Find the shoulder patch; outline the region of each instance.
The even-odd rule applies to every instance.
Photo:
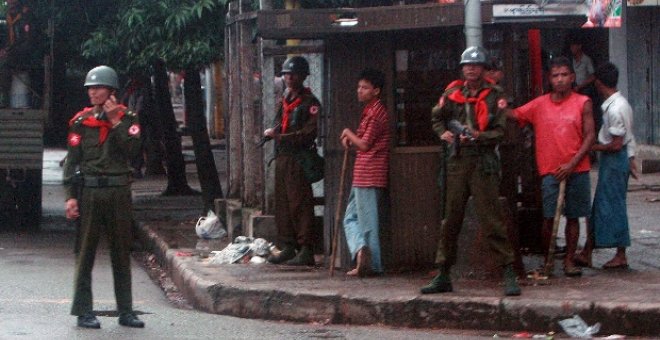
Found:
[[[81,135],[80,135],[76,133],[69,133],[68,138],[67,136],[68,145],[72,147],[75,147],[79,145],[81,141],[82,138]]]
[[[319,113],[320,107],[317,105],[311,105],[309,109],[309,113],[312,115],[315,115]]]
[[[503,109],[507,108],[508,104],[506,99],[502,98],[500,98],[497,103],[497,105],[499,109]]]
[[[128,130],[128,135],[131,136],[135,136],[139,134],[141,129],[140,128],[139,124],[134,124],[130,126]]]

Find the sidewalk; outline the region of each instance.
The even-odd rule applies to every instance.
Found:
[[[249,318],[325,323],[376,324],[398,327],[451,328],[483,329],[507,331],[562,332],[557,321],[579,314],[589,325],[600,322],[602,326],[599,335],[615,334],[653,336],[660,336],[660,191],[660,173],[642,175],[641,182],[631,181],[628,197],[632,244],[628,253],[631,270],[605,271],[598,268],[613,255],[613,250],[597,250],[594,259],[595,268],[585,269],[582,278],[567,278],[560,274],[561,264],[557,259],[557,276],[545,281],[521,280],[523,292],[521,297],[503,297],[500,281],[455,280],[453,293],[427,296],[419,294],[419,289],[432,277],[426,272],[410,274],[389,274],[383,277],[363,279],[348,278],[339,270],[330,278],[327,268],[320,266],[312,269],[262,264],[209,265],[194,248],[198,240],[194,230],[195,223],[201,212],[201,197],[163,197],[158,195],[166,186],[166,178],[147,178],[136,181],[133,185],[136,217],[140,224],[143,238],[184,294],[197,309],[207,312]],[[221,250],[229,241],[225,239],[213,244],[213,250]],[[190,185],[198,188],[194,174],[188,174]],[[525,258],[526,262],[541,261],[534,258]]]

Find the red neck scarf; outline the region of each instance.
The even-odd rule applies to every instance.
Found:
[[[282,114],[281,133],[285,133],[288,127],[289,123],[290,115],[296,107],[300,105],[302,101],[302,97],[303,95],[311,92],[309,88],[303,88],[292,103],[288,103],[286,96],[282,99],[282,107],[283,111]]]
[[[101,145],[106,141],[109,131],[112,127],[112,125],[109,121],[105,120],[100,120],[96,118],[94,114],[90,114],[81,122],[85,126],[100,129],[99,134],[99,145]],[[94,108],[88,108],[76,114],[70,121],[70,125],[77,119],[81,116],[90,113]],[[120,121],[124,116],[125,114],[123,110],[118,113]]]
[[[481,91],[477,97],[473,97],[465,98],[460,88],[448,95],[448,99],[460,104],[471,103],[475,103],[476,119],[480,131],[485,131],[488,125],[488,107],[485,98],[491,93],[491,88],[487,88]],[[466,83],[462,80],[456,80],[449,84],[446,89],[466,86]]]

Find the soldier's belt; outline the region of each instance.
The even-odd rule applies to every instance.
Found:
[[[128,175],[121,175],[117,176],[84,176],[84,187],[106,187],[125,186],[130,183],[130,179]]]
[[[462,156],[474,156],[494,152],[495,147],[493,146],[461,146],[461,150],[460,152]]]

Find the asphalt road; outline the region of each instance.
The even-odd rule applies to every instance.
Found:
[[[145,329],[133,329],[119,326],[117,322],[109,256],[105,247],[99,250],[93,275],[94,309],[103,325],[100,330],[81,329],[76,327],[76,318],[69,315],[72,293],[74,258],[72,251],[73,232],[69,231],[51,230],[45,224],[43,230],[35,234],[28,234],[0,232],[0,339],[211,339],[316,339],[320,338],[341,339],[453,339],[492,338],[495,332],[470,332],[427,330],[393,329],[381,327],[329,326],[318,324],[297,324],[245,319],[204,313],[189,309],[178,308],[171,304],[158,286],[153,283],[143,268],[133,260],[133,271],[134,308],[147,325]]]
[[[40,232],[30,234],[0,229],[0,339],[221,339],[456,339],[491,338],[498,332],[480,331],[422,330],[313,324],[298,324],[246,319],[204,313],[172,304],[158,285],[154,283],[140,263],[134,259],[132,268],[134,308],[146,325],[145,329],[134,329],[118,326],[117,321],[109,255],[104,243],[99,249],[93,274],[94,309],[103,327],[99,330],[80,329],[76,327],[76,318],[69,314],[72,295],[75,259],[73,254],[74,226],[63,218],[64,208],[61,184],[61,170],[57,162],[65,155],[64,150],[48,150],[44,161],[43,218]]]

